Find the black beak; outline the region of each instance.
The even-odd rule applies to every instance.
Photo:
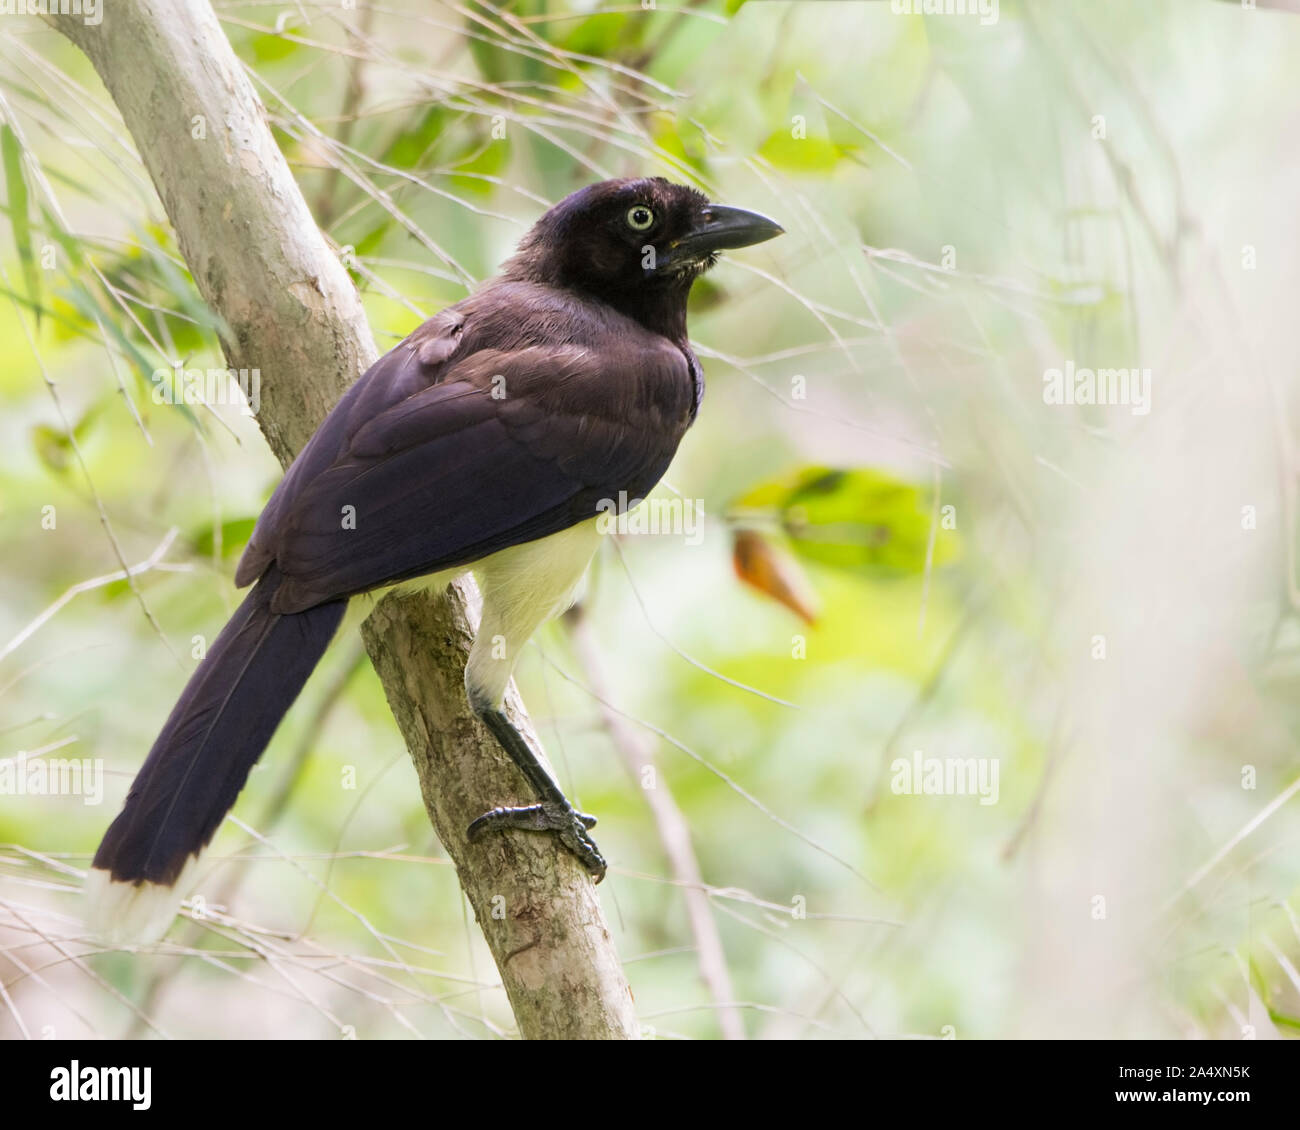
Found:
[[[705,209],[701,223],[667,248],[669,266],[704,259],[718,251],[742,248],[764,242],[784,233],[784,229],[774,221],[758,213],[720,204],[711,204]]]

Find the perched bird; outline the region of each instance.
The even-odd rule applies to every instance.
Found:
[[[474,570],[484,596],[481,624],[464,674],[468,701],[527,779],[538,803],[489,811],[470,826],[471,839],[495,827],[551,831],[599,882],[607,866],[588,832],[596,820],[576,811],[501,706],[518,653],[538,626],[568,607],[598,545],[597,514],[638,505],[664,474],[701,403],[703,374],[687,339],[686,310],[690,285],[725,250],[757,244],[783,232],[776,223],[756,213],[712,203],[699,191],[656,178],[603,181],[575,192],[541,216],[497,277],[472,296],[432,317],[370,368],[341,399],[291,465],[257,522],[234,579],[252,589],[201,662],[173,709],[92,861],[91,924],[103,937],[139,941],[160,937],[172,919],[194,862],[234,803],[251,770],[336,632],[350,597],[414,579]]]

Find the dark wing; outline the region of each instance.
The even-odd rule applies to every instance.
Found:
[[[343,395],[291,464],[260,514],[235,573],[236,586],[243,587],[258,579],[276,557],[275,546],[282,515],[305,483],[329,468],[358,428],[366,421],[435,383],[460,341],[464,321],[453,308],[436,315],[372,365]]]
[[[479,559],[501,549],[556,532],[596,514],[601,499],[642,498],[665,472],[691,416],[692,384],[686,356],[668,341],[645,334],[610,334],[598,345],[546,344],[507,349],[478,349],[463,357],[428,332],[414,336],[379,361],[340,402],[290,470],[260,519],[236,580],[251,580],[275,560],[283,578],[272,609],[294,613],[328,600]]]

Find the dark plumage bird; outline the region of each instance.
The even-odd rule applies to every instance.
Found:
[[[94,925],[106,936],[137,941],[162,935],[184,890],[184,874],[213,836],[275,730],[336,632],[350,597],[412,579],[473,568],[483,590],[483,619],[465,672],[468,700],[524,774],[538,799],[533,806],[494,809],[471,825],[471,837],[500,826],[552,831],[599,881],[606,865],[588,833],[595,820],[576,811],[500,707],[516,658],[536,627],[567,608],[598,545],[595,516],[621,499],[636,506],[663,476],[700,405],[704,380],[687,338],[686,305],[691,283],[726,249],[748,246],[781,234],[780,226],[754,213],[715,204],[694,189],[654,178],[605,181],[577,191],[548,211],[528,233],[499,276],[474,295],[434,316],[371,367],[340,400],[285,474],[260,517],[236,573],[236,583],[253,587],[200,664],[171,713],[93,860]]]

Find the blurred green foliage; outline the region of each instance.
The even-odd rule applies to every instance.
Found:
[[[1221,713],[1133,740],[1179,772],[1167,795],[1119,779],[1133,759],[1071,735],[1102,705],[1061,608],[1106,541],[1068,518],[1116,441],[1106,410],[1047,411],[1039,392],[1044,357],[1145,356],[1152,336],[1177,343],[1193,214],[1232,221],[1240,168],[1272,169],[1279,100],[1300,60],[1300,32],[1257,29],[1223,5],[1002,5],[999,23],[893,16],[888,5],[710,2],[601,10],[566,0],[375,7],[218,5],[314,212],[353,274],[382,348],[489,275],[545,204],[602,175],[662,174],[780,218],[787,238],[730,258],[694,290],[691,327],[710,379],[702,415],[656,497],[703,500],[704,539],[630,537],[598,560],[584,604],[615,706],[635,719],[688,823],[750,1036],[1236,1035],[1241,1015],[1294,1030],[1300,998],[1277,953],[1299,963],[1293,853],[1268,850],[1166,920],[1153,909],[1295,776],[1293,683],[1247,674]],[[5,45],[1,139],[10,244],[0,256],[0,538],[5,598],[0,650],[75,586],[145,560],[174,528],[167,566],[84,589],[0,658],[0,754],[48,748],[106,762],[105,804],[0,797],[0,840],[42,855],[0,854],[0,883],[70,885],[58,864],[83,867],[195,660],[234,606],[233,562],[280,471],[241,404],[156,403],[154,373],[177,365],[223,368],[219,324],[200,300],[157,200],[87,62],[50,33]],[[147,1031],[103,986],[138,1000],[172,1034],[215,1035],[479,1035],[511,1024],[439,846],[376,678],[340,638],[251,778],[235,816],[220,834],[203,895],[292,940],[285,959],[310,992],[217,960],[92,956],[96,975],[48,994],[24,981],[21,1009],[63,1033]],[[563,622],[546,630],[520,666],[522,688],[565,787],[601,817],[600,842],[615,867],[602,893],[643,1016],[656,1035],[717,1036],[720,1010],[702,981],[683,901],[638,779],[625,772]],[[1000,761],[999,802],[891,793],[889,763],[913,753]],[[768,583],[742,585],[732,539],[753,530],[789,583],[816,591],[815,619]],[[1139,994],[1101,955],[1136,934],[1150,966]],[[1159,844],[1141,856],[1128,838],[1159,811]],[[1110,934],[1088,916],[1097,886],[1111,893]],[[1235,784],[1244,747],[1261,778],[1253,794]],[[1088,130],[1102,112],[1115,143],[1103,153]],[[1260,833],[1275,848],[1295,826],[1279,818]],[[75,890],[38,892],[73,917]],[[192,944],[223,953],[235,943],[199,932]],[[1274,620],[1273,591],[1250,622]]]

